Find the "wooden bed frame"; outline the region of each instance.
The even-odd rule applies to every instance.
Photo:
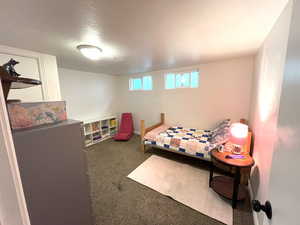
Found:
[[[141,149],[144,153],[146,150],[146,145],[144,142],[144,138],[146,134],[147,133],[156,128],[164,124],[165,122],[165,115],[166,114],[162,113],[160,115],[160,122],[154,125],[147,128],[145,126],[145,120],[141,120],[140,126],[141,140]],[[251,145],[252,133],[249,129],[248,134],[248,136],[247,141],[244,147],[244,152],[248,153],[248,154],[252,155],[251,149]],[[206,160],[204,158],[200,158],[192,155],[166,148],[154,145],[151,145],[147,144],[147,146],[158,148],[169,151],[179,154],[187,155],[191,157],[197,158],[202,160]],[[247,123],[246,119],[240,119],[240,123],[242,123],[247,124]]]
[[[146,146],[157,148],[168,151],[178,154],[184,155],[202,160],[211,162],[210,160],[204,158],[200,158],[196,156],[166,148],[160,146],[147,144],[144,143],[144,138],[146,134],[147,133],[152,130],[164,124],[165,122],[165,114],[161,112],[160,121],[160,122],[150,127],[146,128],[145,125],[145,121],[141,120],[140,128],[141,130],[141,149],[144,153],[146,150]],[[251,168],[244,168],[240,170],[241,174],[241,183],[247,185],[248,183],[249,177],[250,179]],[[252,142],[252,133],[249,129],[248,134],[247,142],[245,143],[243,151],[251,155],[252,156],[251,144]],[[231,168],[233,167],[229,167],[221,164],[218,167],[229,173],[233,174],[235,173],[234,169]],[[247,124],[247,120],[245,119],[240,119],[240,123]]]

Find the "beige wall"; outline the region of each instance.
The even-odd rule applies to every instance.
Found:
[[[116,115],[117,102],[115,98],[116,94],[116,89],[117,85],[116,81],[117,77],[109,75],[93,73],[67,69],[59,68],[59,75],[62,97],[63,100],[66,100],[68,117],[73,119],[84,120],[108,116],[112,115]]]
[[[278,113],[280,102],[281,90],[288,38],[291,10],[290,4],[284,11],[279,18],[261,47],[257,56],[256,55],[255,72],[253,86],[252,104],[250,109],[250,125],[254,133],[254,157],[256,165],[252,173],[251,183],[252,183],[254,194],[254,198],[258,199],[262,202],[265,202],[269,197],[269,182],[272,165],[272,159],[277,137],[277,129]],[[263,224],[264,214],[260,213],[258,218],[259,224]]]
[[[139,132],[139,121],[145,118],[147,127],[148,126],[159,121],[159,113],[163,112],[166,113],[166,122],[171,125],[181,125],[189,127],[207,128],[211,128],[220,120],[226,118],[231,118],[236,121],[242,118],[248,118],[251,90],[253,70],[253,57],[249,56],[235,59],[199,65],[191,67],[176,69],[181,71],[199,68],[200,72],[200,86],[196,89],[182,89],[164,90],[164,74],[173,70],[169,70],[145,73],[153,76],[153,83],[154,87],[153,91],[128,91],[128,81],[130,77],[140,76],[144,74],[132,76],[124,75],[120,77],[118,91],[119,105],[118,112],[132,112],[134,117],[135,130]]]

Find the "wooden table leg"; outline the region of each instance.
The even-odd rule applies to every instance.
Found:
[[[232,201],[232,208],[236,208],[237,201],[238,197],[239,190],[240,180],[240,168],[238,167],[236,167],[236,171],[235,175],[234,182]]]
[[[213,162],[211,162],[210,169],[209,183],[209,187],[211,187],[211,183],[213,178],[214,167]]]

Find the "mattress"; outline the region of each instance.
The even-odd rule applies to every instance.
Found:
[[[161,130],[161,128],[156,128],[162,132],[157,133],[155,129],[151,135],[146,135],[144,143],[150,145],[155,145],[159,147],[176,151],[208,160],[210,160],[210,154],[211,150],[215,148],[215,144],[210,144],[209,140],[211,136],[211,130],[203,130],[192,128],[174,127],[170,127],[162,131]]]

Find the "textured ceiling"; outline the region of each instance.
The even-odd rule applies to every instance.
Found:
[[[185,66],[244,55],[253,54],[259,47],[286,4],[287,0],[156,0],[21,0],[10,0],[1,2],[0,17],[1,32],[0,39],[0,44],[37,51],[57,56],[59,67],[109,74],[127,74]],[[83,57],[76,49],[77,44],[91,44],[99,46],[104,52],[103,58],[98,61],[91,61]]]

